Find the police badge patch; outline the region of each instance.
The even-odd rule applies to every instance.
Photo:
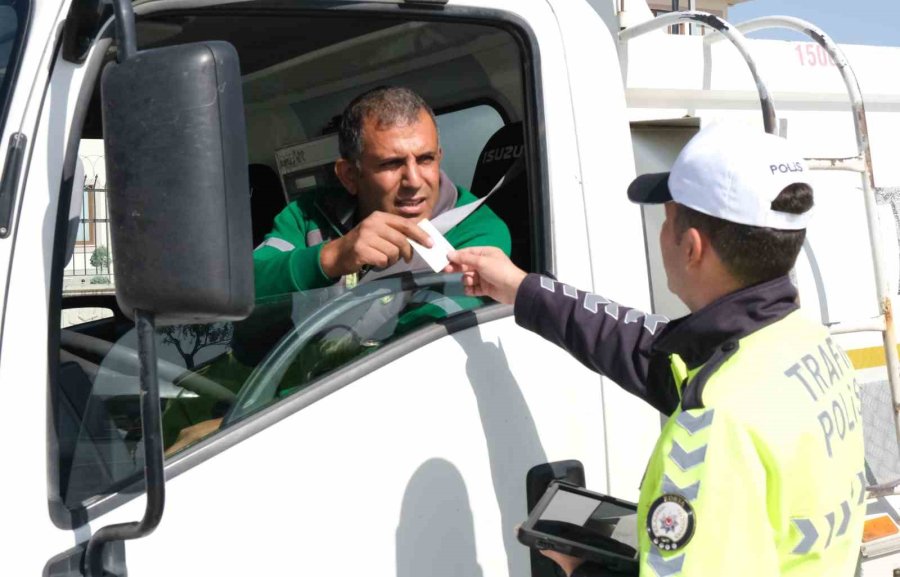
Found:
[[[662,551],[673,551],[681,548],[687,544],[693,535],[695,526],[694,512],[689,502],[680,495],[672,494],[664,494],[654,501],[650,507],[647,516],[647,531],[652,542]]]

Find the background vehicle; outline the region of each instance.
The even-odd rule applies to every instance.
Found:
[[[372,282],[342,295],[319,290],[264,300],[245,321],[161,327],[157,333],[164,434],[170,449],[184,427],[222,418],[204,440],[166,456],[167,507],[158,530],[115,554],[131,575],[230,575],[323,572],[412,575],[532,575],[528,551],[517,543],[512,528],[526,516],[525,474],[535,465],[575,457],[584,463],[589,488],[633,501],[661,420],[651,409],[514,324],[511,308],[489,303],[460,305],[458,280],[440,274]],[[437,111],[448,174],[484,195],[517,157],[525,154],[527,170],[491,201],[514,233],[514,258],[520,265],[653,313],[673,315],[681,310],[666,290],[654,242],[660,215],[629,204],[622,192],[636,173],[665,167],[700,124],[725,116],[761,124],[757,92],[744,62],[722,43],[704,61],[702,36],[659,33],[620,44],[619,2],[558,0],[281,1],[150,0],[134,4],[139,49],[221,39],[235,46],[240,57],[254,230],[265,230],[274,212],[313,183],[327,182],[334,150],[334,118],[356,93],[381,84],[404,84],[419,92]],[[2,82],[3,142],[13,142],[0,179],[0,207],[10,200],[9,222],[0,222],[0,283],[3,287],[0,384],[13,415],[0,421],[10,472],[2,484],[11,502],[3,530],[8,574],[80,575],[83,546],[100,527],[141,517],[143,460],[135,331],[112,295],[120,253],[105,237],[106,193],[99,73],[116,55],[106,5],[82,0],[16,0],[0,11],[9,55]],[[830,173],[816,186],[821,204],[797,277],[805,309],[829,322],[874,316],[877,305],[858,177]],[[852,117],[837,98],[843,87],[824,57],[807,43],[756,41],[749,44],[773,91],[782,128],[817,157],[853,155]],[[900,81],[880,70],[897,68],[900,51],[847,46],[867,98],[876,185],[883,189],[882,227],[891,279],[900,274],[900,252],[890,186],[898,182],[891,156],[899,149]],[[886,391],[877,358],[878,336],[842,336],[870,391]],[[375,302],[404,302],[399,313],[374,326],[362,321]],[[403,317],[425,303],[445,311],[439,320]],[[171,236],[171,262],[190,261],[191,247]],[[864,398],[871,419],[891,402]],[[628,2],[626,13],[637,23],[643,3]],[[86,180],[71,177],[80,155]],[[896,453],[896,439],[881,435],[882,446]],[[880,471],[890,478],[891,454]]]

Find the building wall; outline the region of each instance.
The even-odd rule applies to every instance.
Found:
[[[728,6],[738,3],[733,0],[696,0],[696,10],[708,12],[727,19]],[[664,0],[650,0],[646,3],[654,13],[663,13],[672,11],[672,2]],[[689,0],[680,0],[679,5],[679,10],[687,10],[689,6]]]

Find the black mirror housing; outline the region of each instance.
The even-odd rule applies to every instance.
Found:
[[[236,49],[226,42],[204,42],[142,51],[121,62],[108,64],[102,75],[101,89],[110,219],[118,304],[130,317],[135,309],[154,313],[159,324],[208,322],[243,318],[253,310],[254,290],[247,153],[241,78]]]

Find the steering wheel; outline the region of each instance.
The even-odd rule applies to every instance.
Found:
[[[222,428],[252,412],[255,408],[275,397],[280,382],[297,355],[311,339],[333,325],[333,320],[361,305],[407,292],[452,284],[461,285],[461,273],[431,273],[419,274],[404,272],[359,285],[335,298],[315,311],[284,335],[261,363],[256,367],[239,392],[236,400],[222,420]]]
[[[101,358],[110,365],[109,369],[120,373],[137,375],[140,364],[139,355],[136,350],[118,343],[113,343],[69,329],[61,329],[60,346],[71,351],[81,351]],[[217,382],[195,373],[185,376],[186,369],[164,359],[157,358],[157,373],[160,378],[170,381],[175,385],[202,396],[233,403],[237,396],[230,390]]]

